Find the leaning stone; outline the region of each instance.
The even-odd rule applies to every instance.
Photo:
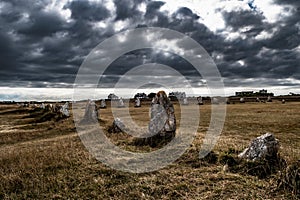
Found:
[[[253,161],[263,160],[267,160],[271,158],[277,158],[278,154],[279,146],[280,146],[278,141],[271,133],[267,133],[265,134],[260,136],[256,138],[250,143],[249,147],[244,150],[244,151],[237,156],[241,158]]]
[[[108,132],[111,133],[119,133],[128,131],[128,130],[125,125],[123,121],[119,118],[116,118],[116,120],[115,118],[111,127],[109,127]]]

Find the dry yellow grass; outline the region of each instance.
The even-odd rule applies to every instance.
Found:
[[[19,108],[15,105],[0,105],[0,199],[288,199],[297,198],[289,191],[271,191],[275,186],[277,175],[276,173],[263,179],[243,173],[224,172],[222,163],[198,159],[198,152],[201,146],[203,137],[208,127],[210,119],[210,105],[200,106],[201,120],[196,138],[186,153],[174,163],[156,172],[139,174],[133,174],[113,170],[93,158],[82,144],[76,133],[72,118],[61,120],[57,122],[51,120],[38,123],[34,122],[38,116],[30,115],[30,108]],[[300,159],[300,111],[298,102],[282,104],[278,102],[271,103],[252,103],[228,105],[225,125],[221,137],[213,150],[218,156],[232,148],[238,152],[244,149],[252,139],[266,132],[271,132],[279,139],[281,146],[280,151],[281,155],[289,164]],[[141,108],[130,108],[131,117],[139,124],[147,125],[149,106],[144,103]],[[117,144],[127,149],[136,150],[130,141],[129,137],[125,135],[112,135],[111,139]],[[113,118],[109,109],[100,110],[101,120],[100,124],[105,128],[111,125]],[[177,119],[179,115],[179,106],[175,105]],[[143,150],[147,151],[154,150],[144,145]]]

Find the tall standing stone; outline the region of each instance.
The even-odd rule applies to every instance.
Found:
[[[135,106],[133,107],[141,107],[141,103],[140,98],[136,98],[135,102]]]
[[[148,128],[149,128],[149,133],[152,135],[160,134],[158,135],[162,136],[173,136],[175,135],[176,127],[176,121],[173,104],[171,102],[164,91],[159,91],[153,99],[152,101],[151,108],[151,117]]]
[[[87,123],[93,123],[98,122],[98,113],[96,105],[94,101],[90,100],[89,99],[86,105],[85,112],[85,114],[83,120],[80,122]]]

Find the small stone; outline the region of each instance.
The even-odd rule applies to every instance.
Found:
[[[120,118],[116,118],[116,120],[115,118],[112,125],[108,130],[108,132],[111,133],[117,133],[126,132],[127,130],[126,126],[125,125],[121,119]]]

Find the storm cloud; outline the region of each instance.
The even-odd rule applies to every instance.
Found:
[[[225,24],[223,28],[213,29],[206,24],[205,13],[197,12],[191,7],[179,6],[175,9],[169,9],[167,1],[132,0],[83,1],[75,0],[66,2],[46,0],[42,1],[28,0],[29,1],[3,0],[0,4],[0,86],[5,87],[72,87],[79,67],[91,50],[104,40],[122,31],[139,27],[155,27],[168,28],[186,34],[203,46],[214,60],[221,74],[225,80],[235,80],[224,84],[233,87],[247,84],[244,80],[258,80],[256,81],[248,81],[248,85],[289,85],[296,86],[300,78],[300,5],[298,0],[276,0],[274,4],[285,10],[285,16],[280,16],[272,21],[267,18],[264,12],[255,11],[250,9],[246,2],[244,7],[237,9],[216,8],[213,12],[220,15]],[[111,64],[110,68],[107,72],[106,87],[113,85],[121,75],[131,68],[140,64],[157,62],[170,66],[179,71],[190,80],[193,84],[197,85],[197,80],[201,83],[197,73],[188,62],[178,55],[152,51],[147,51],[141,50],[127,53]],[[286,82],[285,79],[294,81]]]

